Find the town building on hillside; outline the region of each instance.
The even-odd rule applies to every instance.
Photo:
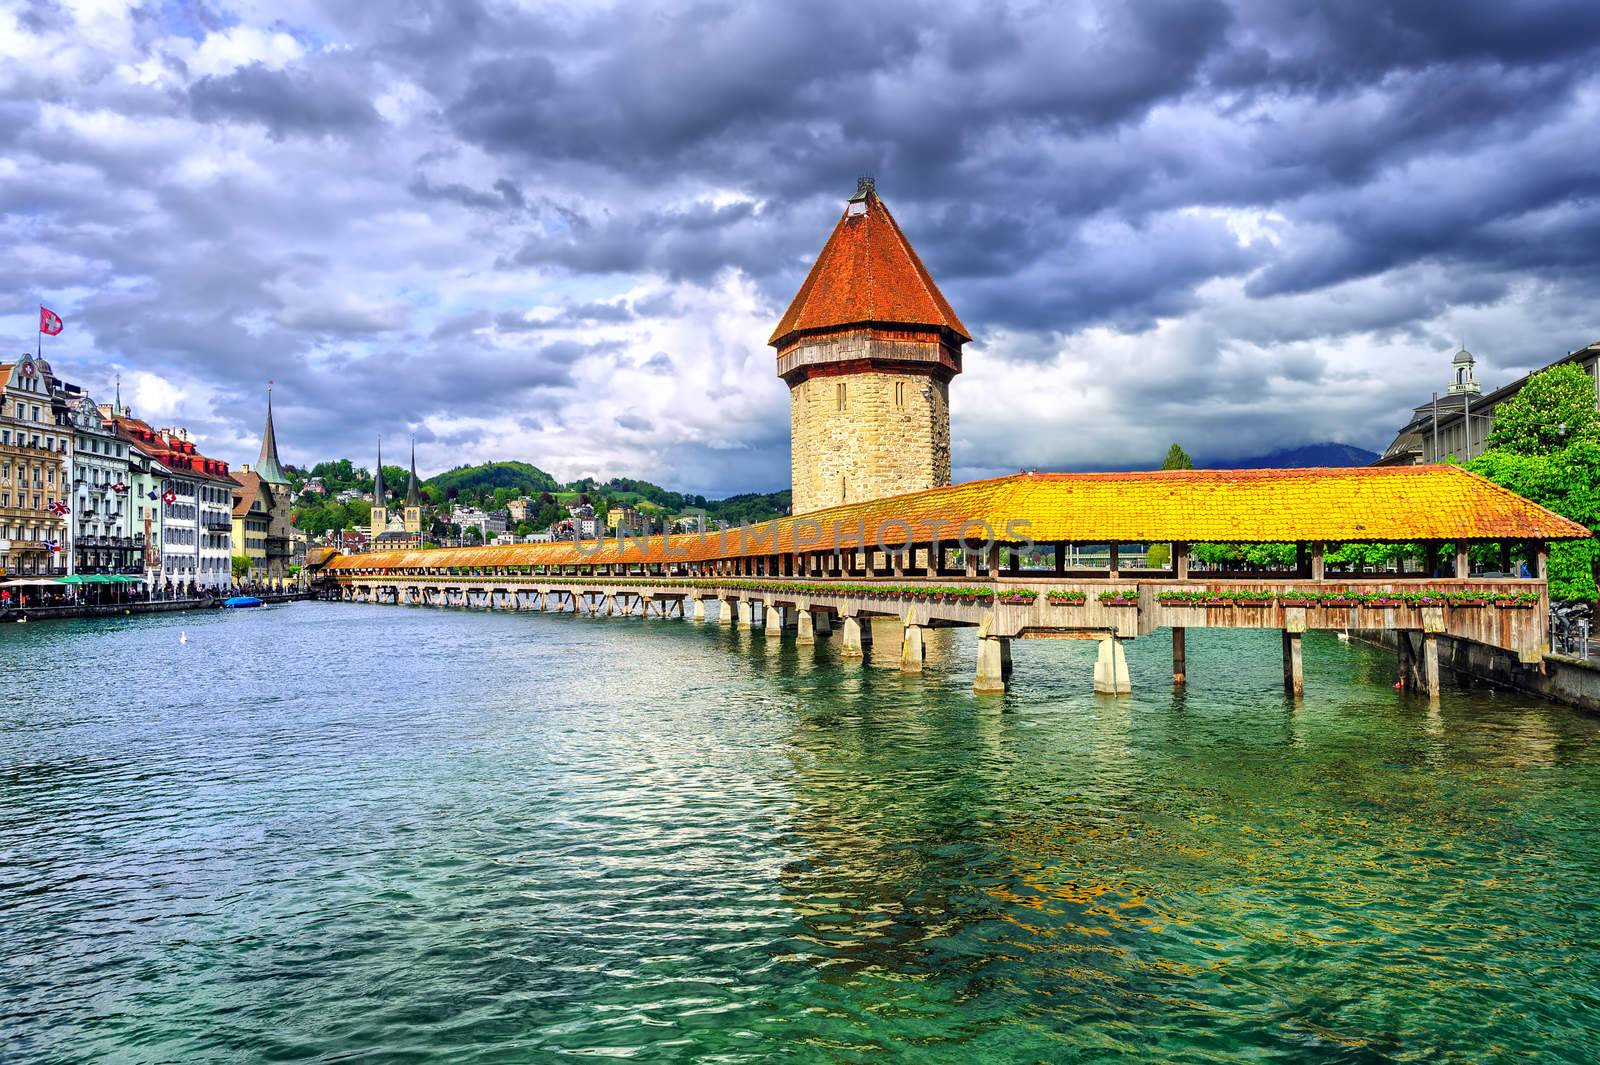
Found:
[[[272,386],[268,385],[266,418],[258,460],[254,471],[247,465],[233,475],[230,547],[231,554],[250,559],[248,576],[250,580],[277,583],[288,580],[290,563],[290,536],[292,528],[291,484],[278,456],[272,402]]]
[[[70,479],[73,427],[66,405],[49,363],[26,353],[14,362],[0,362],[0,576],[66,574],[70,557],[69,543]]]
[[[370,545],[370,537],[366,531],[352,528],[328,533],[325,539],[326,544],[333,547],[342,552],[352,554],[366,552]]]
[[[1451,378],[1445,394],[1415,408],[1412,417],[1373,465],[1387,466],[1445,462],[1451,459],[1464,463],[1484,453],[1497,407],[1517,394],[1531,375],[1525,375],[1484,395],[1476,378],[1475,357],[1464,348],[1453,357]],[[1600,341],[1566,354],[1541,369],[1574,363],[1600,385]]]
[[[457,526],[463,536],[468,528],[476,527],[486,540],[494,535],[507,531],[507,516],[502,512],[489,512],[479,508],[458,505],[452,507],[449,522]]]
[[[532,503],[527,497],[509,501],[507,505],[507,511],[511,521],[519,523],[529,520]]]
[[[70,384],[65,388],[72,400],[69,411],[74,433],[70,526],[73,571],[82,574],[117,574],[143,576],[143,538],[136,537],[132,519],[131,478],[128,443],[118,438],[94,400]]]
[[[636,508],[624,505],[611,507],[606,513],[606,525],[613,535],[640,535],[644,530],[644,517]]]
[[[951,469],[948,385],[962,370],[962,347],[972,339],[880,198],[871,178],[863,178],[798,292],[768,341],[777,353],[777,372],[791,390],[792,511],[797,514],[950,484]]]

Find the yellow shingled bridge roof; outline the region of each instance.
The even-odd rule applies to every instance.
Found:
[[[423,568],[696,561],[879,544],[986,539],[985,525],[1002,542],[1353,541],[1576,539],[1589,537],[1590,530],[1454,465],[1276,470],[1197,470],[1083,474],[1051,473],[1018,474],[828,509],[736,530],[583,545],[557,543],[403,552],[378,552],[336,558],[330,568]]]

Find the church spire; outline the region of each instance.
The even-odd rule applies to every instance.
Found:
[[[377,466],[374,481],[373,498],[374,506],[386,506],[382,469],[381,444],[381,433],[378,439]]]
[[[266,482],[279,484],[287,484],[289,480],[282,467],[278,456],[272,409],[272,382],[269,380],[267,392],[267,413],[261,448],[255,472]]]
[[[405,503],[406,508],[420,507],[419,489],[415,461],[415,439],[413,434],[411,441],[411,457],[410,476]]]

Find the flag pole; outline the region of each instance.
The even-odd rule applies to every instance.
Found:
[[[36,339],[36,359],[42,359],[43,314],[45,307],[40,305],[39,310],[38,333]]]

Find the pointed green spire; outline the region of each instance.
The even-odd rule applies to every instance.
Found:
[[[410,475],[405,504],[406,508],[420,507],[420,501],[419,484],[416,470],[415,457],[415,439],[413,434],[411,441],[411,456]]]
[[[282,468],[278,456],[272,410],[272,382],[269,380],[267,394],[267,410],[266,421],[260,453],[255,471],[264,481],[275,484],[286,484],[290,481]]]
[[[387,507],[382,470],[381,443],[381,433],[378,440],[377,467],[374,480],[373,499],[374,506]]]

